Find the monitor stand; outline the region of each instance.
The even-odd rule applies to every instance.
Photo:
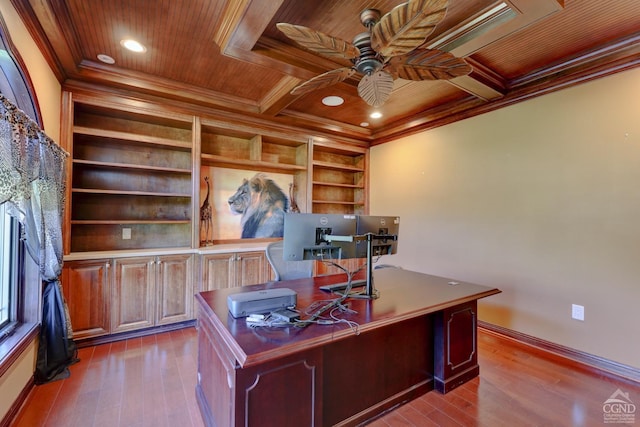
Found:
[[[366,240],[367,244],[366,269],[366,282],[364,294],[358,294],[360,298],[373,299],[377,299],[379,296],[379,291],[376,290],[373,282],[373,240],[397,240],[397,235],[387,235],[368,233],[363,235],[346,236],[328,235],[323,237],[328,241],[347,241],[349,242]]]
[[[375,289],[373,281],[373,264],[372,260],[373,256],[373,244],[374,236],[372,233],[368,233],[365,235],[356,237],[365,237],[367,244],[366,271],[366,283],[365,287],[364,296],[370,299],[375,299],[379,297],[379,292]]]

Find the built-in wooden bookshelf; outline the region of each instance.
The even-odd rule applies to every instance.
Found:
[[[138,103],[108,95],[64,92],[63,124],[64,146],[71,154],[67,184],[68,190],[65,217],[65,253],[170,248],[198,248],[199,214],[203,168],[217,167],[258,172],[291,175],[297,204],[302,212],[364,214],[368,212],[368,148],[339,142],[316,139],[304,132],[272,128],[174,112],[161,105],[144,102]]]
[[[312,208],[312,212],[324,213],[365,214],[368,210],[368,199],[367,195],[368,179],[368,149],[364,148],[341,145],[333,143],[321,143],[313,141],[312,150]]]
[[[307,140],[301,139],[288,138],[283,135],[275,135],[248,130],[243,131],[210,124],[207,120],[203,120],[201,135],[201,165],[225,167],[229,168],[281,173],[296,174],[307,171]]]
[[[70,252],[78,252],[191,246],[192,208],[191,160],[192,140],[192,120],[190,116],[174,116],[170,118],[162,115],[140,114],[124,107],[108,108],[100,106],[99,100],[86,99],[82,102],[74,101],[71,150],[72,156],[70,182]]]
[[[214,241],[214,247],[201,244],[199,207],[203,202],[203,175],[212,176],[210,168],[218,168],[216,177],[246,175],[260,173],[291,176],[289,194],[293,194],[301,212],[359,214],[368,212],[368,149],[335,141],[315,141],[308,133],[293,129],[244,124],[242,120],[229,121],[177,112],[168,106],[101,93],[63,91],[62,146],[71,154],[67,172],[67,191],[63,226],[65,265],[63,269],[63,286],[77,337],[109,341],[113,335],[192,321],[193,293],[199,290],[246,285],[268,280],[270,272],[262,246],[268,243],[258,240],[249,248],[237,239]]]
[[[209,168],[221,168],[247,171],[247,179],[257,173],[285,175],[291,177],[289,182],[293,189],[282,187],[283,192],[295,193],[296,205],[305,206],[307,198],[308,162],[308,138],[294,134],[290,135],[263,129],[259,131],[241,126],[221,123],[212,120],[202,119],[202,123],[200,135],[200,176],[210,174]],[[207,245],[208,237],[201,235],[200,241],[202,245]],[[218,237],[212,236],[213,242],[220,242]],[[220,185],[213,181],[212,186]]]

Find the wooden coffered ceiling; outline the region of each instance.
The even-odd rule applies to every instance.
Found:
[[[218,112],[245,117],[248,121],[300,127],[319,134],[338,136],[365,144],[374,144],[476,115],[546,93],[640,65],[640,0],[450,0],[447,14],[423,46],[436,47],[466,59],[474,69],[470,75],[449,81],[395,81],[392,96],[380,109],[384,116],[376,121],[368,117],[373,109],[358,97],[355,78],[302,96],[291,96],[290,91],[298,84],[321,73],[350,64],[339,63],[302,49],[282,35],[275,26],[279,21],[303,25],[349,41],[364,29],[359,20],[360,11],[375,7],[385,13],[404,0],[11,0],[60,81],[67,87],[99,87],[131,97],[152,98],[213,114]],[[119,43],[125,37],[134,37],[148,47],[145,54],[136,54],[124,50]],[[327,95],[340,95],[346,102],[340,107],[325,107],[320,100]],[[101,53],[116,59],[113,65],[104,64],[96,58]]]

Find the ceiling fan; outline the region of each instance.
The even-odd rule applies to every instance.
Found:
[[[378,107],[384,104],[392,93],[394,79],[399,78],[410,80],[445,80],[469,74],[473,70],[464,60],[442,50],[419,48],[446,14],[448,0],[409,0],[382,16],[378,9],[367,9],[360,13],[360,21],[369,30],[355,36],[352,43],[340,39],[306,27],[285,23],[276,24],[278,29],[290,39],[304,47],[324,56],[350,60],[354,66],[332,70],[317,76],[297,86],[291,91],[291,95],[300,95],[344,81],[357,73],[363,75],[357,87],[359,96],[371,106]]]

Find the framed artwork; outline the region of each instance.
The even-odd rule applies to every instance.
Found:
[[[210,166],[201,168],[200,197],[201,204],[200,241],[206,244],[218,241],[244,239],[282,237],[284,226],[284,213],[292,211],[289,191],[293,183],[293,176],[288,174],[267,173]],[[208,221],[203,221],[203,215]]]

